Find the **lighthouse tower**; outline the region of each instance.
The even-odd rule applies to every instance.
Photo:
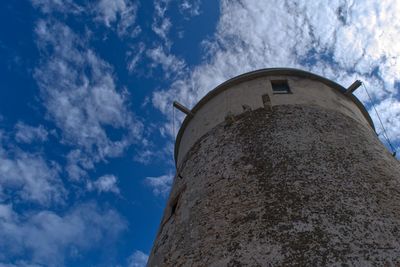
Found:
[[[345,264],[352,266],[398,266],[400,262],[400,163],[389,153],[376,136],[373,124],[365,108],[352,93],[357,85],[346,88],[321,76],[295,69],[263,69],[238,76],[223,83],[209,93],[191,110],[186,110],[187,115],[178,134],[175,147],[175,156],[177,171],[172,189],[147,266],[338,266]]]

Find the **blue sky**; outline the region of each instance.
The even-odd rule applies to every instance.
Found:
[[[172,117],[172,101],[176,99],[190,108],[209,91],[225,80],[245,72],[265,67],[296,67],[320,74],[347,86],[357,79],[363,80],[372,97],[372,103],[362,88],[355,93],[369,109],[381,140],[382,130],[370,105],[375,104],[395,149],[400,147],[400,47],[397,43],[400,32],[400,3],[394,0],[382,1],[280,1],[249,1],[160,0],[144,1],[114,0],[29,0],[23,1],[1,1],[0,8],[0,266],[144,266],[158,227],[174,173],[173,156],[174,133]],[[176,129],[183,115],[177,113]]]

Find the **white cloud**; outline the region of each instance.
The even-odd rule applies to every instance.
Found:
[[[98,1],[97,6],[98,9],[96,10],[99,16],[98,19],[102,20],[109,28],[113,22],[117,20],[117,17],[119,13],[125,10],[127,5],[126,4],[124,0],[102,0]]]
[[[139,63],[143,57],[143,54],[145,50],[145,44],[142,42],[138,42],[140,43],[131,46],[129,51],[127,53],[128,62],[127,64],[127,68],[130,73],[132,73],[136,71],[136,68]]]
[[[66,191],[59,176],[60,167],[56,163],[46,161],[41,154],[28,153],[16,148],[7,150],[0,146],[0,200],[4,200],[6,196],[16,202],[23,201],[32,202],[47,206],[53,204],[62,203],[64,200]]]
[[[88,251],[99,248],[100,245],[111,244],[126,228],[126,223],[115,210],[107,209],[102,210],[93,203],[88,203],[76,206],[61,216],[46,210],[19,215],[13,211],[11,205],[0,205],[0,248],[0,261],[11,258],[29,262],[32,264],[42,264],[46,266],[62,266],[64,259],[78,257]]]
[[[144,149],[146,150],[140,151],[141,152],[135,154],[133,158],[134,161],[141,163],[146,165],[150,163],[151,159],[155,157],[158,154],[154,151],[149,149]]]
[[[75,3],[74,2],[73,0],[31,0],[32,3],[34,7],[38,8],[44,13],[60,12],[63,13],[72,13],[76,14],[82,12],[83,8]]]
[[[170,6],[171,2],[170,0],[154,0],[154,13],[152,27],[153,32],[161,39],[161,42],[157,42],[150,48],[146,49],[146,55],[151,61],[150,67],[154,68],[160,66],[163,71],[164,77],[168,79],[172,78],[176,79],[176,76],[180,76],[188,70],[184,59],[171,53],[172,42],[169,37],[169,33],[172,27],[171,19],[167,16],[167,12]],[[194,1],[190,3],[184,0],[184,1],[178,3],[178,8],[181,13],[188,15],[190,13],[192,17],[199,12],[200,1]],[[180,35],[184,34],[181,30]]]
[[[87,170],[90,170],[94,168],[94,164],[97,159],[93,160],[90,156],[90,154],[86,153],[79,149],[72,149],[67,155],[67,161],[66,170],[70,178],[74,180],[79,180],[82,178],[86,177],[87,173]]]
[[[192,1],[187,0],[183,0],[179,5],[179,9],[180,13],[187,17],[191,17],[200,15],[200,10],[201,0],[190,0]]]
[[[162,67],[164,75],[168,78],[172,76],[177,76],[181,74],[185,68],[185,63],[183,59],[179,59],[179,58],[172,54],[167,53],[163,47],[161,46],[160,46],[155,48],[147,50],[146,54],[152,61],[152,67],[155,67],[159,65]]]
[[[295,67],[305,69],[327,77],[348,86],[356,79],[363,80],[378,103],[384,99],[391,99],[398,92],[394,85],[400,76],[400,46],[397,47],[395,38],[400,35],[400,22],[397,18],[400,11],[400,2],[394,0],[388,1],[345,1],[340,0],[330,1],[281,1],[273,4],[263,1],[221,1],[220,16],[214,37],[203,42],[207,54],[202,63],[176,78],[168,89],[153,93],[153,104],[169,118],[164,130],[169,128],[171,118],[169,108],[173,100],[177,100],[190,108],[203,96],[220,83],[230,78],[251,70],[270,67]],[[391,106],[387,111],[387,118],[395,117],[396,111]],[[356,94],[365,102],[369,101],[364,93],[359,89]],[[399,141],[400,131],[390,134]]]
[[[141,138],[142,124],[135,117],[129,108],[127,91],[118,89],[115,83],[111,66],[97,56],[91,49],[87,48],[85,42],[76,36],[67,26],[55,21],[39,21],[36,28],[36,32],[38,39],[38,45],[44,57],[41,65],[36,69],[35,77],[39,85],[43,101],[49,116],[62,131],[63,142],[75,148],[68,156],[68,170],[76,176],[84,176],[85,170],[93,168],[93,163],[106,160],[107,157],[116,157],[121,155],[125,149]],[[122,133],[120,138],[111,138],[105,127]]]
[[[0,219],[3,220],[8,221],[12,219],[13,213],[12,208],[10,204],[8,205],[1,204],[0,207]]]
[[[153,177],[146,177],[145,179],[145,183],[152,188],[153,194],[157,196],[164,196],[164,197],[169,193],[173,180],[173,175],[171,174],[161,175],[163,176]]]
[[[95,2],[85,1],[79,5],[72,0],[31,0],[33,6],[39,9],[44,13],[50,14],[58,12],[65,14],[71,14],[76,15],[80,14],[89,15],[93,15],[93,19],[98,22],[99,22],[116,31],[120,37],[136,37],[141,31],[140,25],[136,25],[136,19],[138,6],[135,2],[127,0],[99,0]]]
[[[129,257],[128,262],[128,267],[145,267],[147,263],[148,257],[149,256],[141,251],[137,250]]]
[[[0,263],[0,267],[43,267],[43,265],[34,264],[28,263],[24,261],[18,261],[14,264],[4,263]]]
[[[89,182],[87,186],[90,191],[94,191],[94,190],[100,193],[105,192],[110,192],[118,195],[120,192],[117,184],[118,180],[116,176],[107,174],[109,175],[104,175],[100,177],[95,181],[93,182]]]
[[[17,142],[26,143],[31,143],[35,141],[42,141],[42,142],[47,140],[48,133],[46,129],[41,125],[37,126],[38,127],[31,126],[21,122],[18,122],[15,127],[16,131],[15,138]]]
[[[153,31],[162,39],[166,42],[165,43],[169,48],[170,44],[171,41],[170,41],[167,36],[170,29],[172,25],[169,18],[162,18],[164,19],[156,20],[155,21],[152,27]]]
[[[167,12],[170,2],[170,0],[154,0],[154,5],[155,13],[153,19],[152,28],[153,32],[157,35],[163,40],[164,44],[168,49],[171,47],[172,43],[169,39],[168,36],[169,32],[171,28],[172,24],[170,20],[166,15],[166,10]]]
[[[122,0],[100,0],[94,7],[94,11],[96,14],[96,20],[103,22],[107,27],[111,27],[113,23],[117,23],[117,31],[120,36],[128,35],[131,37],[135,37],[140,31],[140,27],[135,25],[138,5],[130,1]]]

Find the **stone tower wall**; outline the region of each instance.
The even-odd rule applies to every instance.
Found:
[[[148,266],[335,266],[343,264],[354,266],[395,266],[400,263],[400,165],[379,141],[363,113],[353,102],[345,102],[344,97],[329,88],[321,87],[327,94],[310,94],[317,103],[310,101],[310,97],[296,95],[303,87],[316,82],[289,78],[293,95],[274,95],[270,97],[271,105],[254,106],[238,112],[218,123],[197,139],[181,159],[161,225],[149,259]],[[246,88],[262,83],[262,79],[253,79],[247,84],[239,85]],[[319,101],[324,95],[330,96]]]

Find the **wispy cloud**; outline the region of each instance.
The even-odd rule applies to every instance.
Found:
[[[172,24],[170,20],[166,15],[170,2],[170,0],[154,0],[154,9],[155,9],[152,26],[152,29],[155,34],[159,36],[163,42],[163,43],[168,49],[171,47],[172,43],[170,39],[168,37],[169,32],[171,28]]]
[[[43,13],[48,14],[52,14],[61,13],[65,15],[83,15],[89,17],[94,21],[107,27],[113,30],[121,37],[136,37],[141,31],[140,26],[136,24],[136,20],[138,7],[138,3],[134,1],[124,0],[107,0],[85,1],[77,3],[73,0],[31,0],[32,5]]]
[[[134,44],[130,46],[130,48],[126,54],[127,56],[127,68],[130,73],[134,73],[136,70],[137,66],[143,58],[146,46],[145,45],[143,42],[139,42],[138,44]]]
[[[114,82],[113,71],[110,65],[97,56],[95,52],[87,47],[85,41],[75,35],[69,27],[56,21],[39,21],[36,28],[36,32],[38,39],[38,45],[44,57],[40,66],[36,70],[35,76],[40,88],[42,98],[47,111],[48,115],[62,131],[63,142],[74,148],[68,156],[69,165],[77,164],[80,171],[74,173],[84,174],[86,169],[91,169],[95,162],[103,161],[108,157],[120,156],[124,150],[140,138],[142,130],[142,124],[138,121],[130,110],[127,98],[128,94],[126,90],[118,89]],[[121,138],[111,138],[105,127],[110,127],[115,130],[121,131]]]
[[[22,201],[27,202],[31,202],[45,206],[63,203],[65,199],[66,191],[59,175],[60,171],[60,166],[54,162],[48,161],[39,153],[28,153],[16,147],[10,148],[6,148],[2,147],[0,139],[0,199],[2,202],[11,201],[18,203]]]
[[[139,152],[141,153],[136,153],[133,158],[134,161],[141,163],[146,165],[150,163],[151,159],[152,159],[157,156],[158,152],[157,154],[154,150],[146,149],[142,151]]]
[[[167,14],[171,4],[171,0],[154,0],[154,11],[152,27],[153,32],[158,36],[160,40],[147,47],[146,53],[147,59],[150,59],[150,67],[153,68],[160,66],[165,79],[176,79],[177,76],[180,76],[188,71],[185,60],[177,55],[171,53],[171,48],[173,44],[169,36],[169,32],[173,26],[170,19]],[[196,13],[199,8],[200,2],[196,1],[191,4],[185,1],[178,1],[178,11],[185,13],[192,11]]]
[[[100,0],[93,6],[93,10],[96,15],[96,20],[102,22],[108,27],[112,27],[112,25],[116,23],[117,33],[121,36],[126,36],[135,37],[140,31],[140,27],[135,24],[137,13],[138,5],[132,1],[120,0]]]
[[[66,13],[75,13],[75,14],[79,13],[83,11],[83,7],[77,4],[72,0],[31,0],[32,3],[34,7],[38,8],[44,13],[51,13],[55,12]]]
[[[149,256],[141,251],[137,250],[129,257],[128,262],[128,267],[145,267],[147,263],[148,257]]]
[[[200,13],[201,0],[190,0],[192,1],[186,0],[182,0],[180,4],[179,5],[179,9],[180,13],[184,15],[187,18],[200,15],[201,11]]]
[[[100,209],[96,204],[90,203],[85,203],[77,206],[68,211],[63,215],[59,215],[51,211],[45,210],[30,213],[22,215],[16,213],[13,209],[12,205],[6,205],[0,204],[0,248],[0,259],[8,259],[13,258],[20,259],[20,262],[27,261],[32,264],[38,264],[48,266],[62,266],[65,258],[74,258],[82,256],[88,251],[99,248],[101,244],[106,244],[114,241],[126,228],[126,222],[114,210],[108,209]]]
[[[152,188],[153,194],[156,196],[162,196],[166,197],[169,192],[173,181],[173,176],[170,172],[170,174],[168,174],[156,177],[147,177],[145,178],[145,182],[148,186]]]
[[[118,187],[118,181],[117,177],[113,175],[108,174],[100,177],[95,181],[89,181],[87,185],[88,189],[91,191],[96,191],[99,193],[108,192],[113,193],[119,195],[120,191]]]
[[[46,141],[48,137],[48,133],[44,126],[40,125],[36,127],[28,125],[24,123],[20,122],[18,122],[15,127],[16,131],[15,136],[16,141],[22,143],[31,143],[35,141],[42,141],[40,142]]]
[[[164,47],[160,46],[157,47],[152,49],[147,50],[146,54],[152,61],[152,67],[156,67],[156,66],[160,65],[166,78],[170,78],[172,76],[178,76],[182,73],[185,68],[185,63],[183,59],[181,59],[174,55],[167,52]]]
[[[6,263],[1,263],[0,261],[0,267],[43,267],[43,265],[29,263],[29,262],[19,260],[14,263],[16,264]]]

